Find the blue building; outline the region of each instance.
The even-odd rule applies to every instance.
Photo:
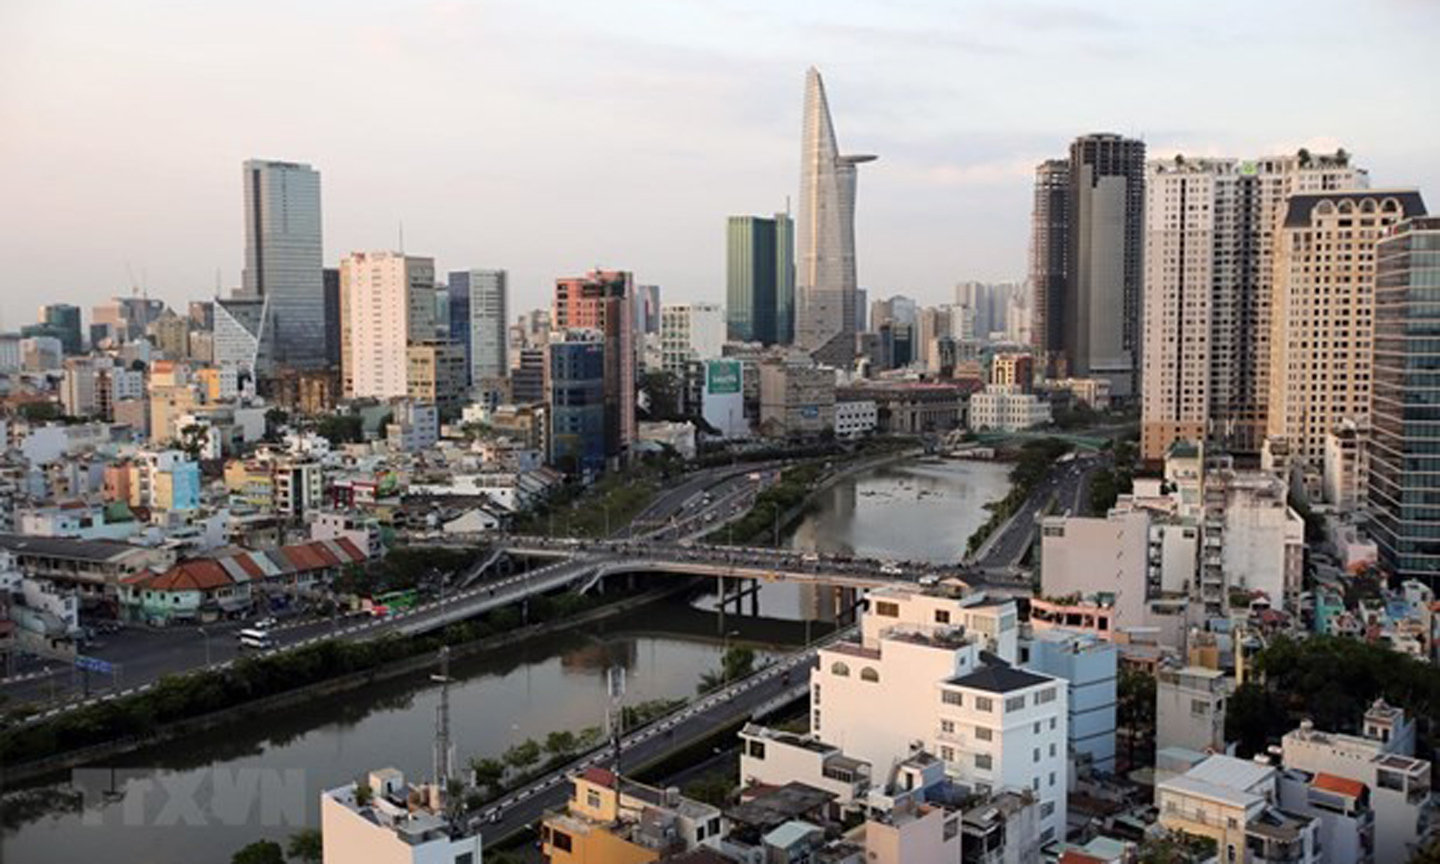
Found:
[[[570,474],[597,474],[604,470],[606,458],[605,346],[598,331],[571,331],[565,340],[550,343],[550,393],[551,431],[549,460],[551,465]]]
[[[449,300],[448,332],[450,341],[463,347],[465,358],[466,380],[467,387],[472,386],[473,348],[471,317],[470,282],[470,271],[451,271],[447,278],[447,285]]]

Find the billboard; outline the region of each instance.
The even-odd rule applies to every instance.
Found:
[[[707,392],[714,395],[724,395],[740,393],[742,388],[742,371],[741,363],[736,360],[712,360],[707,363]]]

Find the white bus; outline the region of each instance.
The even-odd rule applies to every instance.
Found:
[[[275,643],[273,639],[267,631],[262,629],[243,629],[237,634],[241,649],[250,648],[264,650],[274,647]]]

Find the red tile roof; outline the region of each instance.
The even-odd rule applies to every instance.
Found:
[[[235,582],[214,559],[196,559],[182,562],[163,573],[152,575],[134,581],[149,590],[176,591],[199,590],[203,591],[232,586]]]
[[[232,560],[251,577],[257,579],[263,579],[267,575],[265,570],[253,561],[248,553],[243,553],[232,556]]]
[[[364,561],[367,556],[364,551],[359,548],[352,540],[346,537],[340,537],[334,541],[341,549],[349,555],[352,562]]]
[[[1316,774],[1311,782],[1313,786],[1320,789],[1345,795],[1352,798],[1360,799],[1366,788],[1364,783],[1350,779],[1322,772]]]

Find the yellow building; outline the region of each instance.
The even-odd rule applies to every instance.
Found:
[[[592,767],[572,777],[572,797],[565,811],[552,811],[545,814],[541,827],[542,852],[552,864],[643,864],[677,855],[718,840],[726,829],[726,822],[718,808],[679,796],[675,793],[631,781],[602,768]]]

